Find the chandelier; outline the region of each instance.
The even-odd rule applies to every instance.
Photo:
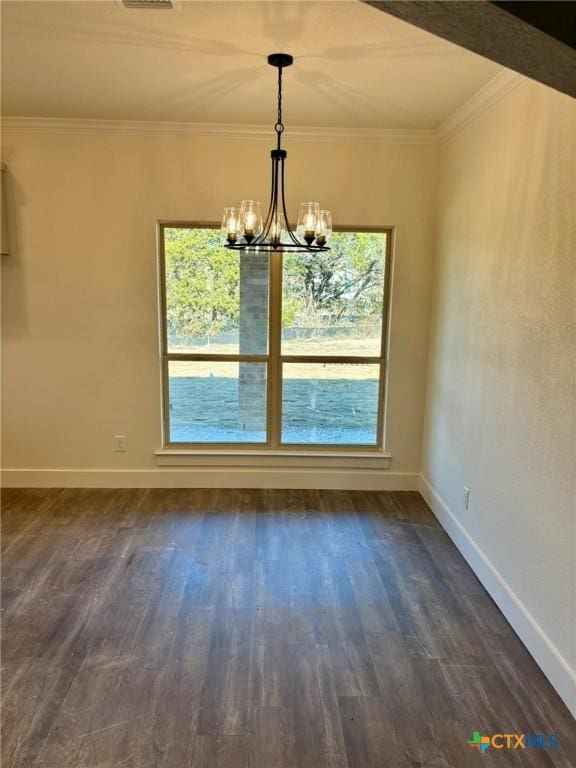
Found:
[[[288,153],[281,146],[281,139],[284,128],[282,120],[282,69],[293,64],[293,56],[283,53],[276,53],[268,56],[268,63],[278,69],[278,110],[277,121],[274,127],[277,137],[277,147],[271,151],[272,167],[271,193],[268,212],[263,222],[260,202],[253,200],[244,200],[240,207],[225,207],[222,221],[222,236],[226,247],[237,251],[276,252],[307,252],[312,253],[330,250],[328,244],[332,230],[331,213],[327,210],[321,210],[317,202],[301,202],[296,233],[291,229],[286,209],[285,196],[285,161]]]

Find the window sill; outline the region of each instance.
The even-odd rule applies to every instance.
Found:
[[[392,458],[390,454],[379,451],[338,451],[306,450],[289,450],[275,451],[254,449],[250,450],[237,449],[227,450],[191,449],[160,449],[155,452],[157,466],[189,466],[202,467],[217,466],[240,467],[272,467],[298,469],[323,468],[372,469],[389,469]]]

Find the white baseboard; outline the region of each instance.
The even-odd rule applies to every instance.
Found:
[[[219,488],[304,489],[418,491],[419,477],[418,473],[405,473],[367,470],[325,469],[304,470],[216,467],[182,468],[165,468],[138,470],[28,469],[6,469],[2,471],[2,486],[8,488],[20,487],[31,488],[61,487],[88,488]]]
[[[438,493],[424,476],[420,476],[419,490],[441,524],[483,585],[511,625],[559,695],[576,718],[576,673],[562,656],[499,572],[471,537]]]

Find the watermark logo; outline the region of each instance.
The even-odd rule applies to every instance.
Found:
[[[490,737],[486,736],[482,736],[479,732],[475,731],[472,735],[472,740],[467,743],[474,748],[478,749],[483,754],[491,745],[490,741]]]
[[[467,742],[472,748],[476,749],[483,754],[490,748],[498,750],[505,749],[511,750],[522,749],[556,749],[559,745],[559,739],[557,734],[535,734],[499,733],[488,736],[482,735],[476,730],[472,735],[472,739]]]

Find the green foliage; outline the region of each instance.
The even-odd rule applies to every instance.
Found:
[[[239,258],[220,245],[220,231],[205,229],[174,229],[165,229],[167,316],[169,333],[184,336],[212,336],[234,327],[238,323],[239,309]]]
[[[297,318],[302,309],[302,302],[298,297],[290,296],[289,297],[285,297],[282,303],[282,323],[284,327],[289,327],[294,325]]]
[[[284,256],[284,298],[282,312],[284,327],[339,324],[369,322],[381,313],[386,235],[371,233],[334,233],[330,252],[315,254],[293,254]],[[165,230],[167,314],[169,334],[180,336],[211,336],[239,327],[239,256],[221,246],[219,230],[174,228]]]
[[[332,238],[330,251],[317,254],[294,254],[284,258],[285,291],[291,304],[295,324],[329,324],[349,320],[354,323],[379,315],[382,310],[382,299],[386,235],[377,233],[335,233]]]

